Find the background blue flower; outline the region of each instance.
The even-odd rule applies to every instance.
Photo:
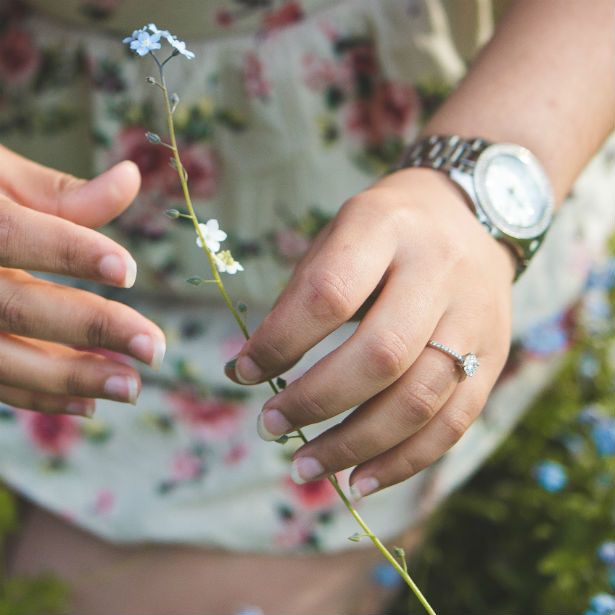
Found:
[[[567,481],[567,476],[564,467],[559,463],[552,461],[544,461],[537,465],[534,470],[534,475],[539,484],[546,490],[552,493],[560,491],[565,485]]]

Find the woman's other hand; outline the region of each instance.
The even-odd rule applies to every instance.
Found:
[[[90,181],[81,180],[32,162],[0,146],[0,401],[13,406],[46,412],[92,415],[97,397],[135,403],[140,390],[140,379],[136,370],[123,362],[112,359],[114,352],[129,355],[156,368],[160,366],[165,350],[164,334],[157,326],[129,307],[84,291],[45,281],[30,275],[26,270],[60,274],[128,288],[135,282],[136,265],[130,254],[118,244],[92,229],[107,223],[126,209],[138,192],[141,181],[137,167],[132,162],[123,162]],[[74,347],[89,347],[111,351],[108,355],[79,350]]]

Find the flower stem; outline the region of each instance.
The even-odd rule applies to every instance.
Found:
[[[223,298],[247,341],[250,337],[247,327],[230,299],[218,272],[211,250],[207,246],[199,226],[199,222],[194,210],[189,192],[186,175],[178,151],[170,102],[164,78],[163,67],[166,61],[161,63],[155,58],[159,68],[161,80],[158,85],[163,93],[167,118],[170,141],[170,146],[172,150],[189,216],[193,223],[197,234],[201,241],[203,249],[207,256],[215,279],[210,281],[217,285]],[[341,488],[335,475],[333,474],[327,477],[350,513],[367,536],[396,570],[421,603],[429,615],[437,615],[416,584],[409,575],[404,561],[402,566],[394,556],[370,529],[358,513]],[[296,434],[305,444],[308,440],[301,429],[297,429]],[[276,395],[279,391],[273,380],[269,379],[268,384]]]

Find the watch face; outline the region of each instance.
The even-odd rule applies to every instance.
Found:
[[[496,144],[488,147],[478,158],[474,175],[475,187],[480,205],[490,220],[501,232],[514,238],[527,239],[540,236],[548,227],[553,215],[554,201],[550,183],[539,162],[526,148],[511,144]]]

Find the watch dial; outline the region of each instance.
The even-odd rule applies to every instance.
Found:
[[[493,159],[487,167],[485,178],[485,185],[491,197],[492,203],[506,222],[511,225],[525,227],[530,227],[536,224],[540,219],[545,205],[542,193],[535,181],[527,177],[526,165],[520,159],[507,155],[502,155]]]
[[[487,215],[501,231],[513,237],[526,238],[538,236],[548,227],[553,211],[553,198],[549,182],[539,163],[529,151],[522,147],[506,144],[500,144],[489,147],[479,158],[475,175],[476,187],[480,202]]]

